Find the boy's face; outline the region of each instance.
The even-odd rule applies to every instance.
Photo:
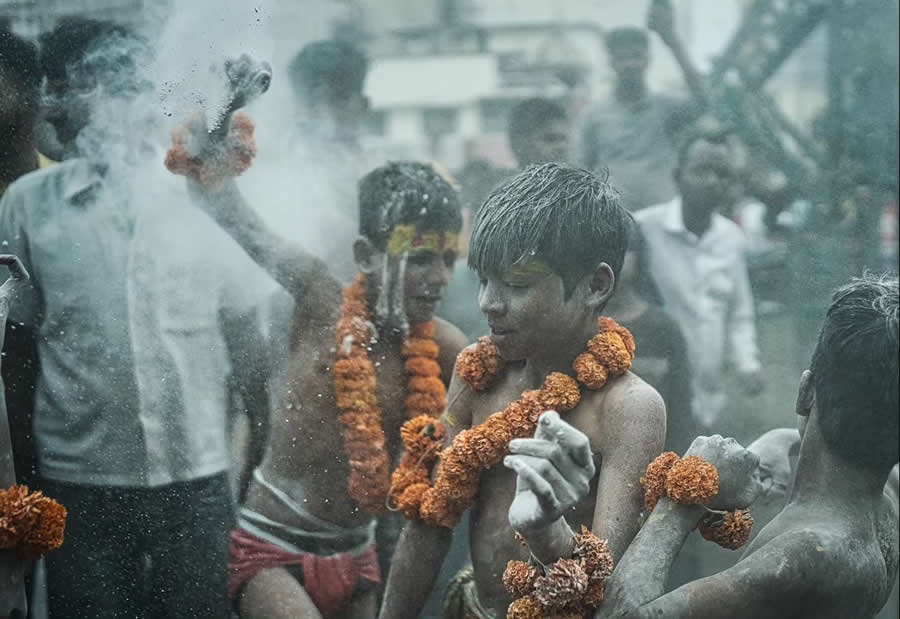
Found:
[[[415,250],[408,253],[404,287],[407,318],[410,324],[427,322],[433,319],[438,305],[449,282],[457,256],[456,249],[447,249],[440,253],[430,250]]]
[[[569,130],[568,123],[562,119],[558,119],[546,123],[528,136],[523,149],[523,153],[518,154],[519,163],[522,168],[535,164],[564,161],[568,158],[569,150]]]
[[[561,335],[574,328],[580,329],[585,320],[592,320],[590,308],[583,301],[582,295],[577,289],[567,300],[562,278],[551,270],[546,264],[537,259],[510,268],[500,276],[482,274],[479,295],[479,305],[490,326],[490,336],[502,357],[508,361],[521,361],[535,356],[548,347],[558,345]]]
[[[690,146],[682,166],[676,173],[676,180],[685,205],[691,208],[712,212],[729,206],[732,198],[732,188],[736,178],[728,146],[724,144],[715,144],[703,140],[699,140]]]

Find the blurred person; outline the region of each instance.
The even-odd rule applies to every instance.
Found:
[[[94,40],[77,62],[65,66],[69,86],[59,103],[70,102],[77,112],[62,110],[64,119],[81,119],[72,145],[81,156],[22,177],[10,186],[0,203],[0,242],[19,255],[33,276],[12,306],[11,319],[36,329],[41,362],[33,417],[41,488],[70,509],[65,545],[46,560],[49,613],[55,617],[227,617],[227,552],[233,512],[228,477],[230,458],[226,435],[227,375],[252,370],[231,357],[225,321],[240,322],[258,297],[251,269],[223,262],[230,242],[206,217],[187,215],[179,199],[185,192],[169,183],[152,137],[160,128],[152,85],[143,75],[153,58],[145,41],[117,27]]]
[[[638,344],[631,370],[657,390],[665,403],[667,426],[665,447],[666,451],[684,452],[698,433],[691,410],[692,402],[692,389],[691,370],[685,341],[679,326],[667,312],[656,284],[649,270],[649,249],[639,227],[635,223],[631,229],[627,250],[614,295],[608,304],[605,313],[630,330]]]
[[[468,263],[481,277],[479,303],[491,326],[491,334],[460,355],[441,423],[447,433],[434,487],[421,505],[422,518],[431,504],[436,518],[410,520],[396,550],[380,615],[385,619],[418,617],[446,554],[458,509],[471,504],[469,542],[474,564],[451,583],[444,600],[450,617],[500,617],[511,601],[501,577],[509,560],[529,557],[513,533],[522,533],[535,560],[546,564],[571,553],[574,534],[569,527],[590,526],[599,537],[608,538],[612,556],[619,557],[637,531],[641,506],[640,486],[633,483],[665,441],[665,408],[656,390],[627,370],[631,357],[623,338],[619,350],[629,359],[616,358],[617,370],[608,372],[599,360],[601,381],[582,391],[575,379],[560,376],[593,355],[583,354],[587,342],[599,332],[624,338],[618,325],[598,318],[612,294],[624,259],[631,217],[617,202],[617,193],[608,182],[585,170],[554,162],[530,167],[491,193],[476,215]],[[534,391],[558,380],[581,395],[563,421],[555,411],[540,413],[545,401]],[[535,451],[554,453],[553,463],[561,468],[532,468],[540,459]],[[516,415],[524,415],[536,425],[535,438],[515,438],[528,421]],[[472,499],[456,505],[438,507],[457,493]],[[538,493],[534,483],[554,486],[552,491]],[[574,487],[584,490],[577,502],[570,502]],[[441,479],[449,486],[447,496],[437,492]],[[583,473],[568,478],[566,472],[583,468]],[[523,404],[528,395],[539,398]]]
[[[569,135],[571,131],[568,115],[564,107],[556,101],[541,97],[533,97],[518,103],[511,111],[508,128],[508,141],[518,164],[518,169],[523,170],[532,165],[550,162],[565,162],[569,156]]]
[[[673,53],[681,68],[692,97],[685,99],[651,92],[645,79],[650,60],[650,41],[647,31],[636,27],[620,27],[609,30],[605,37],[609,65],[616,78],[611,100],[590,104],[583,115],[578,132],[577,159],[580,164],[594,171],[603,165],[609,169],[612,181],[621,189],[623,206],[633,211],[670,200],[676,195],[676,188],[671,179],[659,171],[673,169],[678,144],[683,132],[700,113],[704,102],[701,78],[689,60],[684,47],[675,31],[671,4],[666,0],[652,0],[648,14],[648,26],[657,32]]]
[[[375,617],[377,587],[382,579],[375,544],[393,550],[392,531],[376,531],[376,521],[397,516],[386,512],[391,469],[401,453],[400,427],[410,416],[441,413],[455,357],[467,341],[458,329],[433,315],[454,265],[461,222],[457,192],[431,165],[414,162],[391,162],[366,174],[359,182],[359,236],[351,247],[359,268],[357,278],[341,295],[341,287],[324,263],[266,226],[244,200],[233,180],[212,188],[189,181],[197,203],[294,297],[296,308],[292,333],[292,358],[280,408],[275,411],[265,457],[256,471],[232,536],[229,593],[242,618],[335,617],[360,618]],[[421,411],[426,404],[441,410]]]
[[[72,75],[73,68],[83,61],[84,57],[100,39],[114,34],[123,35],[128,33],[123,26],[114,22],[75,16],[67,16],[58,20],[54,28],[41,34],[38,38],[40,49],[40,70],[45,81],[44,90],[45,108],[43,118],[47,126],[39,132],[47,149],[59,160],[78,156],[75,143],[78,133],[88,122],[90,112],[84,99],[80,101],[71,95],[82,87]]]
[[[757,343],[753,302],[746,265],[744,237],[738,226],[718,212],[728,208],[735,178],[730,151],[725,134],[697,132],[688,136],[679,150],[673,176],[680,195],[671,201],[642,210],[635,215],[647,242],[650,272],[656,282],[667,310],[686,335],[687,349],[693,373],[693,415],[703,431],[711,430],[727,404],[723,377],[727,360],[733,364],[745,393],[756,396],[762,389],[761,368]]]
[[[865,276],[837,289],[829,307],[810,366],[801,377],[795,411],[803,418],[796,472],[786,505],[748,544],[739,563],[729,569],[664,593],[664,582],[677,551],[705,513],[704,505],[680,505],[663,496],[610,578],[599,617],[689,616],[694,617],[872,617],[883,607],[898,572],[897,462],[900,458],[898,443],[898,320],[900,312],[900,291],[896,275]],[[687,451],[717,466],[720,487],[708,507],[723,510],[744,508],[760,490],[761,457],[720,436],[698,438]],[[783,472],[793,436],[772,437],[780,446],[774,468]],[[764,446],[756,442],[755,447],[765,454]]]

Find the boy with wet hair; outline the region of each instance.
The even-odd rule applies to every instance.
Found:
[[[536,164],[565,161],[569,154],[569,137],[570,131],[568,114],[565,109],[559,102],[543,97],[533,97],[520,102],[511,111],[508,129],[508,139],[520,169]]]
[[[447,430],[446,445],[522,396],[525,390],[540,388],[552,371],[573,375],[573,363],[597,331],[598,317],[612,294],[626,249],[631,216],[618,204],[617,193],[605,180],[585,170],[561,164],[551,163],[529,168],[492,193],[478,212],[470,245],[469,264],[481,277],[479,304],[491,327],[490,341],[505,366],[488,389],[480,390],[454,374],[443,423]],[[541,415],[537,438],[511,440],[504,464],[482,472],[472,507],[470,541],[473,563],[470,575],[462,574],[452,588],[461,599],[444,601],[450,616],[503,617],[511,600],[501,578],[509,559],[528,559],[528,553],[515,538],[514,529],[524,536],[535,558],[545,564],[572,554],[573,529],[585,524],[608,542],[617,559],[637,531],[641,506],[641,489],[634,482],[664,444],[665,409],[656,391],[627,370],[598,391],[582,391],[580,404],[562,420],[554,411]],[[385,619],[416,617],[435,580],[450,541],[451,530],[414,520],[407,525],[395,554],[381,616]],[[581,501],[571,501],[578,488],[588,493]]]
[[[896,275],[863,276],[836,290],[827,313],[809,369],[801,376],[796,411],[807,422],[801,424],[802,436],[794,481],[786,507],[750,542],[741,560],[732,568],[664,593],[665,578],[684,540],[706,513],[702,506],[677,504],[663,497],[611,576],[600,617],[813,617],[818,618],[871,617],[883,606],[897,573],[896,498],[896,465],[900,457],[898,404],[898,342],[900,338],[900,289]],[[687,452],[713,463],[719,472],[719,491],[707,507],[726,510],[746,507],[760,491],[759,458],[733,441],[716,436],[697,438]]]
[[[295,298],[292,357],[282,406],[273,413],[270,437],[262,464],[256,469],[232,539],[229,590],[243,618],[343,617],[354,618],[374,617],[380,572],[376,554],[376,516],[384,516],[389,470],[401,453],[400,424],[428,403],[443,402],[454,360],[466,341],[460,330],[433,316],[455,262],[461,219],[456,190],[428,164],[395,161],[369,172],[359,183],[360,236],[351,248],[360,272],[355,283],[343,292],[323,262],[279,237],[245,204],[232,180],[215,191],[191,185],[199,204],[264,268]],[[428,383],[431,397],[413,392]],[[391,551],[391,539],[382,544]]]

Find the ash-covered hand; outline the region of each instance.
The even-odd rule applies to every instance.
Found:
[[[755,500],[762,490],[759,475],[759,457],[743,447],[733,438],[724,438],[720,435],[702,436],[695,439],[684,456],[698,456],[716,467],[719,477],[719,491],[710,501],[708,507],[712,509],[727,510],[744,509]]]
[[[549,526],[588,494],[590,482],[596,472],[588,436],[562,420],[556,411],[548,411],[540,416],[533,439],[516,439],[510,442],[510,454],[504,460],[504,465],[517,472],[516,494],[508,513],[509,524],[520,533]]]
[[[9,305],[12,299],[20,288],[28,281],[30,276],[21,261],[17,256],[10,254],[0,254],[0,265],[6,266],[11,276],[0,287],[0,327],[5,322],[9,309]]]
[[[652,31],[655,31],[665,43],[669,43],[675,39],[674,13],[670,0],[651,0],[647,16],[647,28]]]
[[[776,499],[785,497],[790,487],[792,476],[792,470],[790,457],[793,449],[800,443],[800,434],[795,428],[776,428],[763,434],[748,446],[747,450],[757,455],[759,459],[759,472],[763,497]]]

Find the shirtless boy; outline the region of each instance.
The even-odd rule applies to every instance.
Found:
[[[663,497],[611,576],[599,617],[655,617],[814,618],[872,617],[884,603],[897,572],[897,537],[879,534],[894,527],[884,527],[885,508],[897,505],[884,486],[900,455],[898,443],[898,280],[896,276],[864,276],[837,290],[827,313],[810,368],[802,375],[796,411],[807,419],[799,451],[796,475],[787,505],[748,546],[741,560],[732,568],[664,594],[665,578],[684,540],[705,513],[701,506],[676,504]],[[719,492],[710,507],[725,510],[744,507],[758,490],[757,457],[734,442],[716,436],[697,438],[687,453],[700,456],[716,466],[720,476]]]
[[[588,171],[550,162],[527,169],[493,192],[482,206],[474,223],[468,263],[481,277],[479,304],[491,327],[491,339],[506,367],[488,390],[477,391],[455,374],[451,382],[448,411],[442,417],[450,442],[460,433],[485,421],[488,416],[522,397],[523,391],[540,388],[551,371],[573,375],[573,363],[597,331],[597,319],[611,295],[626,251],[630,216],[619,206],[614,188]],[[608,539],[614,557],[619,558],[638,529],[642,490],[635,482],[665,441],[665,409],[656,391],[628,371],[596,391],[583,390],[578,407],[564,414],[565,424],[554,413],[542,415],[540,426],[552,435],[563,434],[558,454],[561,468],[568,468],[568,460],[584,457],[592,472],[581,481],[589,496],[574,505],[560,495],[551,508],[531,497],[535,517],[524,516],[516,527],[526,537],[536,558],[547,563],[571,552],[572,530],[587,524],[597,536]],[[529,503],[528,492],[517,491],[516,472],[500,465],[482,472],[471,512],[470,541],[474,577],[464,613],[477,617],[503,617],[511,600],[501,578],[509,559],[528,559],[528,552],[516,540],[507,516],[513,503]],[[414,520],[406,526],[395,554],[380,616],[385,619],[417,618],[439,570],[450,541],[451,530]],[[519,461],[507,463],[518,471],[539,459],[526,454],[529,439],[510,443],[509,450]],[[583,453],[588,443],[589,438],[593,453]]]
[[[232,541],[229,589],[243,618],[343,617],[354,618],[376,617],[376,586],[381,577],[375,555],[375,515],[384,511],[385,497],[377,494],[377,482],[400,453],[399,429],[409,412],[406,408],[408,374],[402,349],[408,329],[434,320],[437,358],[429,362],[444,384],[448,383],[455,358],[467,341],[458,329],[433,316],[456,259],[456,242],[461,223],[457,192],[427,164],[403,162],[387,164],[367,174],[359,183],[360,235],[352,249],[360,273],[356,286],[369,312],[350,321],[356,340],[336,334],[337,321],[346,315],[340,288],[323,263],[293,246],[265,225],[241,197],[233,181],[213,191],[191,184],[195,199],[230,235],[295,298],[292,363],[282,407],[274,413],[266,454],[251,483]],[[353,349],[366,357],[374,371],[375,404],[380,410],[384,441],[376,437],[362,445],[345,444],[347,406],[339,407],[335,384],[336,357]],[[382,453],[386,445],[387,458],[373,474],[359,473],[361,456]],[[349,494],[348,479],[356,479],[356,497]]]

